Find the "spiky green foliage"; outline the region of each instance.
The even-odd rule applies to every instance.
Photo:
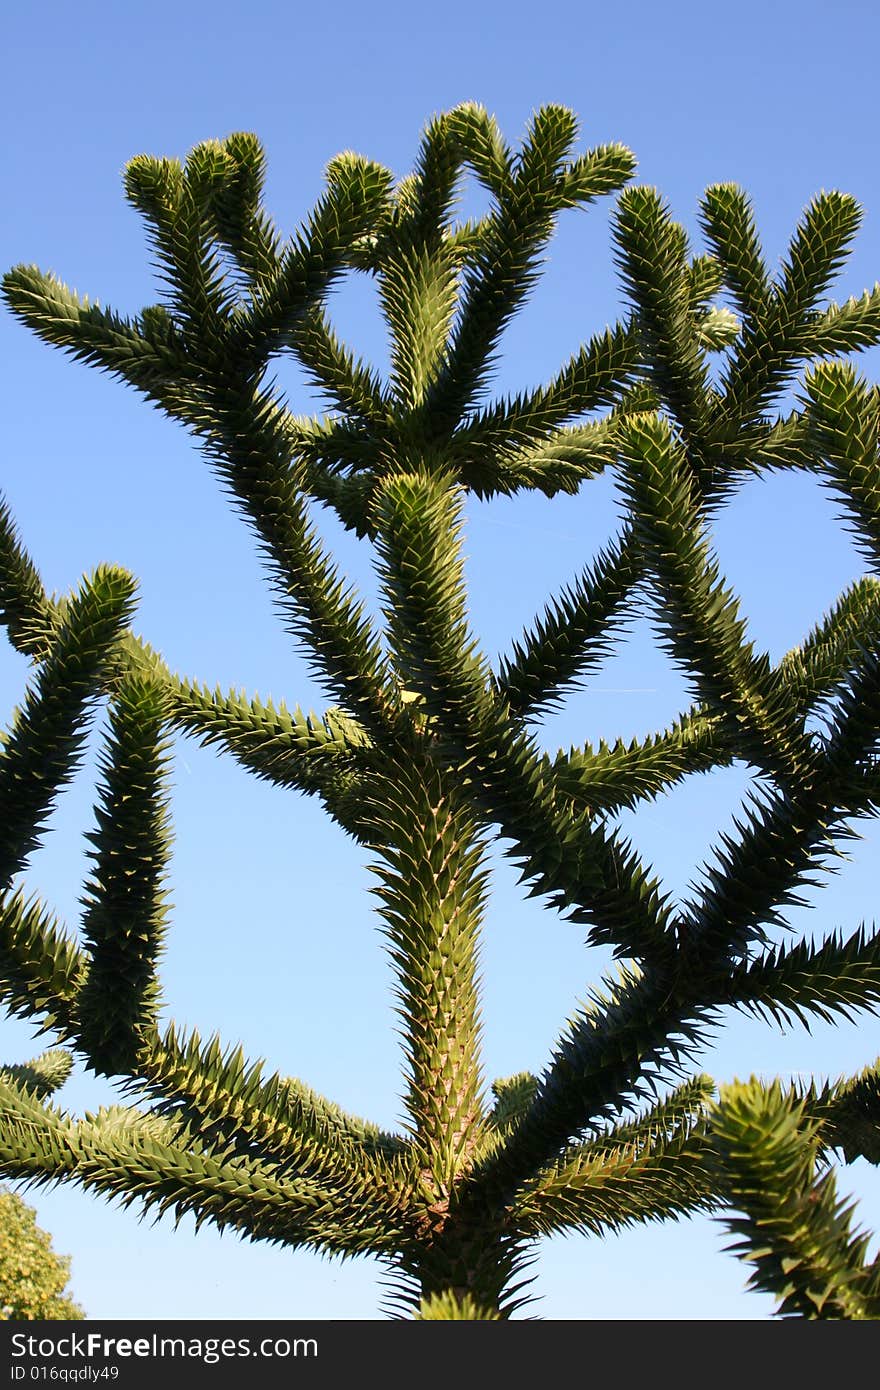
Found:
[[[495,1310],[482,1308],[469,1293],[457,1298],[454,1293],[447,1291],[441,1294],[426,1296],[421,1303],[419,1311],[416,1315],[417,1320],[498,1320],[499,1315]]]
[[[330,705],[319,714],[182,679],[130,628],[131,581],[101,569],[73,596],[48,596],[4,506],[0,510],[0,614],[14,646],[34,662],[33,682],[0,750],[0,980],[6,1005],[69,1048],[0,1073],[0,1173],[33,1182],[74,1181],[122,1201],[337,1255],[372,1252],[392,1271],[395,1306],[428,1320],[507,1318],[527,1297],[524,1271],[540,1235],[569,1229],[595,1234],[727,1205],[760,1287],[779,1295],[784,1315],[866,1317],[877,1307],[876,1276],[817,1162],[880,1156],[877,1070],[796,1093],[754,1083],[721,1094],[689,1068],[726,1009],[747,1009],[783,1023],[852,1016],[880,1004],[880,946],[872,928],[779,945],[787,911],[832,863],[854,820],[880,808],[880,488],[877,393],[834,356],[880,343],[880,290],[835,306],[823,298],[859,223],[848,195],[823,193],[807,209],[775,279],[767,268],[746,194],[729,184],[709,188],[699,210],[707,247],[696,251],[656,190],[630,185],[618,200],[613,231],[627,307],[621,321],[594,334],[545,384],[509,399],[485,400],[505,327],[533,288],[559,213],[621,189],[635,171],[631,153],[613,144],[576,154],[577,122],[562,106],[542,107],[515,151],[483,108],[468,103],[431,120],[408,178],[349,153],[330,162],[325,194],[301,231],[285,243],[262,207],[263,150],[248,133],[197,146],[185,162],[139,156],[126,169],[125,194],[145,218],[163,282],[163,300],[130,318],[84,300],[30,266],[10,271],[3,284],[8,307],[45,340],[123,379],[193,432],[260,546],[287,630],[304,646]],[[169,826],[165,770],[172,730],[214,745],[272,784],[314,795],[369,856],[395,985],[405,1084],[403,1132],[387,1133],[221,1041],[158,1026]],[[711,521],[745,479],[782,467],[815,472],[843,507],[868,569],[780,662],[754,647],[741,602],[713,556]],[[479,945],[488,882],[483,852],[500,836],[530,893],[588,929],[588,943],[610,947],[618,966],[569,1020],[543,1069],[485,1085],[481,1055]],[[471,627],[463,548],[467,498],[574,492],[613,469],[623,512],[619,535],[555,596],[494,666]],[[545,753],[536,726],[595,673],[634,619],[646,615],[690,686],[693,704],[656,735]],[[747,763],[755,789],[693,882],[689,901],[676,903],[614,822],[692,773]],[[79,755],[89,716],[105,700],[107,722],[82,920],[74,934],[15,884]],[[389,333],[387,380],[335,334],[326,292],[344,270],[372,276]],[[338,571],[313,525],[317,505],[373,546],[381,601],[376,614]],[[129,1102],[76,1120],[48,1101],[73,1056],[120,1083]],[[294,417],[268,374],[276,354],[292,354],[326,399],[328,415]],[[471,222],[456,221],[456,199],[466,173],[484,189],[490,208]],[[774,415],[801,372],[800,404]]]
[[[25,1064],[7,1066],[3,1068],[4,1074],[38,1096],[43,1097],[50,1095],[66,1081],[72,1071],[73,1060],[69,1052],[61,1048],[48,1050]]]
[[[82,930],[91,958],[79,996],[82,1042],[96,1071],[123,1075],[135,1067],[143,1038],[155,1027],[158,1005],[157,960],[164,930],[165,909],[162,879],[167,839],[163,778],[165,713],[162,690],[153,685],[129,680],[118,687],[110,711],[108,743],[102,769],[105,779],[95,817],[93,873],[85,889]]]
[[[59,790],[69,781],[76,769],[91,706],[100,691],[101,667],[114,640],[130,612],[133,585],[127,575],[104,568],[85,581],[80,592],[71,599],[58,634],[0,748],[0,885],[4,890],[23,869],[39,841],[41,831]]]
[[[833,1170],[817,1175],[817,1160],[821,1153],[821,1126],[808,1117],[806,1105],[785,1092],[776,1082],[768,1086],[754,1082],[724,1087],[714,1120],[714,1137],[726,1198],[740,1214],[725,1221],[737,1240],[732,1248],[752,1265],[751,1286],[773,1294],[779,1300],[778,1315],[812,1319],[874,1320],[880,1317],[880,1266],[866,1261],[868,1235],[850,1229],[854,1206],[838,1199]]]

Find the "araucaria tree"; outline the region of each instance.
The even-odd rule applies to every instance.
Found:
[[[697,1210],[727,1211],[756,1286],[777,1294],[784,1315],[854,1319],[880,1316],[880,1273],[835,1192],[832,1157],[880,1159],[878,1071],[832,1085],[714,1085],[692,1071],[708,1026],[731,1007],[800,1021],[873,1009],[880,998],[880,939],[864,928],[809,944],[779,937],[786,915],[880,794],[880,584],[866,573],[777,665],[748,641],[742,609],[712,555],[711,520],[743,482],[771,469],[815,471],[842,506],[870,571],[880,564],[878,396],[843,357],[880,341],[880,288],[838,306],[823,299],[860,219],[852,197],[824,192],[806,209],[777,275],[765,267],[747,196],[729,183],[708,188],[699,210],[707,250],[696,255],[655,189],[632,184],[634,157],[617,144],[574,155],[575,118],[559,106],[541,108],[515,152],[480,106],[463,104],[427,126],[414,173],[396,183],[387,169],[348,153],[329,163],[325,195],[298,235],[283,243],[262,207],[263,151],[248,133],[196,146],[186,161],[136,157],[125,171],[126,196],[144,216],[163,275],[163,301],[129,319],[77,297],[54,277],[20,266],[4,280],[8,307],[44,339],[119,377],[192,431],[259,542],[290,636],[306,647],[331,705],[321,717],[179,679],[133,629],[134,579],[100,567],[67,596],[50,596],[4,510],[1,609],[12,644],[33,659],[33,684],[11,724],[0,762],[3,994],[12,1013],[36,1020],[55,1042],[42,1060],[1,1073],[0,1172],[13,1179],[77,1182],[111,1197],[209,1220],[252,1237],[339,1254],[372,1253],[389,1267],[400,1307],[431,1318],[506,1318],[523,1300],[522,1269],[537,1238],[554,1231],[602,1232]],[[220,747],[260,778],[314,795],[370,859],[396,986],[405,1079],[403,1132],[383,1133],[295,1081],[247,1063],[241,1050],[158,1024],[169,820],[164,781],[171,730]],[[617,957],[616,972],[567,1025],[543,1071],[486,1083],[481,1065],[478,949],[487,889],[486,845],[501,836],[530,891]],[[621,530],[492,666],[469,626],[462,556],[463,500],[524,492],[572,493],[613,469],[625,512]],[[558,213],[619,191],[613,236],[629,309],[623,321],[591,338],[548,384],[512,399],[484,400],[501,333],[532,288]],[[648,613],[694,700],[674,725],[648,738],[544,755],[534,731],[543,716],[596,671],[634,615]],[[615,819],[689,775],[745,762],[756,787],[685,901],[676,904],[622,836]],[[17,884],[101,701],[106,704],[105,744],[79,936]],[[390,337],[387,381],[338,340],[324,310],[329,286],[350,268],[373,277]],[[373,546],[382,610],[373,614],[338,573],[309,520],[316,503]],[[45,1099],[46,1077],[64,1074],[58,1047],[122,1086],[130,1103],[76,1120]],[[278,354],[292,354],[325,395],[332,412],[319,420],[293,416],[270,378]],[[491,210],[470,222],[455,221],[455,194],[466,171],[487,191]],[[776,414],[798,380],[799,408]]]

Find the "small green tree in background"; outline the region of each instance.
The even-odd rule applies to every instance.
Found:
[[[37,1225],[36,1212],[14,1192],[0,1187],[0,1319],[11,1321],[34,1320],[82,1320],[86,1315],[66,1290],[70,1274],[70,1257],[59,1256],[53,1251],[50,1236]],[[71,1058],[67,1052],[45,1053],[40,1062],[6,1069],[5,1075],[13,1079],[32,1095],[48,1095],[66,1078],[71,1068]]]
[[[326,194],[299,234],[283,244],[262,207],[263,151],[250,134],[196,146],[185,163],[139,156],[126,169],[126,195],[146,219],[167,289],[164,300],[130,319],[76,297],[55,278],[21,266],[4,280],[10,309],[46,340],[120,377],[193,431],[258,540],[289,632],[307,649],[331,704],[321,717],[180,679],[132,629],[134,582],[123,570],[99,568],[68,596],[49,596],[5,512],[0,567],[1,612],[14,647],[34,660],[34,683],[14,719],[0,759],[0,971],[6,1003],[140,1101],[74,1119],[9,1069],[0,1075],[0,1172],[30,1181],[65,1181],[295,1247],[379,1257],[392,1273],[402,1305],[427,1318],[506,1318],[524,1299],[521,1270],[543,1234],[577,1230],[593,1235],[698,1210],[727,1211],[741,1251],[785,1315],[857,1319],[880,1314],[880,1274],[835,1193],[831,1156],[879,1158],[880,1071],[822,1086],[739,1084],[720,1091],[693,1070],[707,1027],[732,1007],[791,1022],[874,1009],[880,999],[880,938],[868,930],[785,944],[785,913],[880,800],[880,485],[877,393],[840,357],[880,341],[880,288],[838,307],[823,299],[860,221],[857,204],[839,192],[818,195],[796,229],[778,276],[766,269],[746,195],[730,184],[710,187],[699,208],[707,248],[696,255],[654,188],[630,186],[618,200],[613,231],[629,309],[622,321],[589,340],[548,384],[512,399],[484,399],[501,333],[532,287],[559,212],[624,188],[635,159],[617,144],[575,155],[576,121],[563,107],[543,107],[515,152],[483,109],[467,104],[431,121],[409,178],[347,153],[328,165]],[[403,1036],[406,1121],[388,1134],[228,1046],[158,1024],[169,827],[165,788],[168,730],[220,746],[260,778],[314,795],[372,861]],[[778,664],[756,648],[711,550],[711,521],[744,481],[776,468],[815,472],[840,502],[869,570]],[[611,948],[619,966],[566,1026],[544,1070],[486,1083],[481,1062],[478,958],[489,837],[503,839],[531,893],[587,930],[588,944]],[[470,629],[462,554],[463,500],[527,492],[573,493],[613,469],[624,509],[621,529],[493,667]],[[694,701],[673,726],[644,739],[543,753],[535,731],[544,716],[599,668],[633,616],[647,614]],[[675,903],[621,834],[615,819],[694,773],[745,762],[756,786],[684,901]],[[105,747],[79,939],[16,886],[101,700],[107,701]],[[389,333],[391,370],[386,381],[338,340],[323,308],[327,288],[350,267],[374,278]],[[316,503],[373,546],[382,612],[372,616],[337,571],[309,520]],[[316,420],[293,416],[270,379],[274,356],[292,353],[325,394],[332,413]],[[455,194],[467,169],[489,194],[491,211],[470,222],[455,221]],[[801,405],[783,416],[777,403],[800,379]]]

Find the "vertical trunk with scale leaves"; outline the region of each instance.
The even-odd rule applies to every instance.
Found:
[[[31,1182],[73,1180],[106,1195],[327,1254],[373,1254],[392,1272],[395,1306],[429,1319],[506,1319],[524,1302],[521,1274],[541,1236],[571,1229],[598,1236],[636,1222],[725,1209],[756,1286],[779,1296],[782,1315],[855,1319],[880,1316],[880,1274],[837,1197],[828,1157],[880,1159],[880,1073],[807,1088],[743,1084],[716,1091],[693,1067],[707,1029],[731,1006],[789,1022],[874,1009],[880,1001],[880,941],[868,928],[779,948],[772,933],[859,817],[880,807],[880,480],[877,395],[841,357],[880,342],[880,288],[838,306],[823,299],[858,224],[859,210],[846,194],[822,193],[804,213],[777,279],[766,270],[747,196],[730,184],[709,188],[699,210],[707,249],[696,255],[655,190],[631,185],[619,196],[613,230],[629,312],[589,341],[546,384],[510,399],[484,402],[502,332],[533,287],[558,215],[625,187],[635,160],[617,144],[575,154],[576,121],[563,107],[542,107],[515,151],[483,108],[467,103],[432,120],[406,179],[352,153],[330,161],[325,194],[299,233],[285,243],[262,208],[263,150],[248,133],[196,146],[185,162],[139,156],[126,169],[126,195],[146,220],[167,288],[164,300],[131,319],[78,298],[53,277],[19,266],[3,282],[9,309],[47,341],[124,380],[193,432],[261,548],[288,631],[307,650],[330,703],[321,716],[176,677],[133,628],[133,580],[101,568],[68,597],[48,596],[5,507],[0,507],[0,615],[13,645],[33,662],[33,681],[0,749],[0,984],[7,1009],[44,1027],[62,1047],[0,1072],[0,1174]],[[159,1027],[169,833],[166,739],[173,729],[222,748],[258,777],[316,797],[372,864],[380,922],[394,971],[404,1078],[402,1128],[390,1134],[220,1042]],[[746,618],[711,549],[711,520],[746,478],[780,467],[813,471],[842,503],[868,567],[797,648],[775,664],[748,641]],[[587,944],[612,947],[619,966],[567,1026],[542,1070],[487,1083],[481,1059],[479,945],[488,880],[484,857],[491,836],[503,837],[531,893],[587,930]],[[571,580],[493,668],[469,625],[461,539],[464,499],[577,491],[614,468],[625,513],[620,533]],[[600,666],[634,614],[646,612],[694,701],[671,727],[645,739],[543,753],[535,726]],[[759,788],[679,906],[614,825],[617,813],[734,759],[748,764]],[[100,705],[108,707],[89,874],[79,938],[18,884]],[[337,338],[324,307],[333,279],[352,268],[374,278],[390,338],[386,381]],[[371,614],[321,545],[310,516],[316,504],[373,544],[382,611]],[[50,1101],[75,1058],[138,1099],[77,1120]],[[274,355],[292,353],[327,399],[329,415],[296,418],[266,376]],[[472,222],[455,221],[456,190],[468,170],[488,193],[491,210]],[[780,397],[804,371],[800,408],[774,416]]]

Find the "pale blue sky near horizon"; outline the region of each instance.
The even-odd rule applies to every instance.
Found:
[[[872,3],[634,3],[448,4],[426,15],[398,2],[313,8],[274,0],[109,4],[47,0],[34,20],[21,7],[5,17],[6,213],[0,227],[0,267],[31,261],[119,311],[136,311],[158,297],[140,221],[122,198],[120,169],[136,153],[183,156],[196,141],[253,129],[268,151],[267,207],[289,233],[318,198],[327,159],[349,147],[406,174],[429,116],[466,99],[482,102],[517,142],[534,108],[550,101],[572,106],[582,122],[581,148],[620,139],[638,156],[638,180],[656,184],[697,241],[696,202],[708,183],[735,180],[751,193],[769,261],[777,263],[804,207],[819,189],[843,188],[864,206],[864,224],[833,297],[859,293],[880,277],[880,199],[874,69],[880,25]],[[172,922],[162,971],[168,1016],[223,1038],[386,1126],[401,1123],[392,987],[359,853],[314,803],[256,782],[228,759],[178,739],[173,772]],[[325,701],[274,612],[253,543],[189,437],[121,384],[46,347],[4,311],[0,315],[2,426],[0,485],[48,587],[68,590],[99,562],[121,563],[139,578],[137,629],[181,674],[320,709]],[[332,1261],[151,1218],[68,1187],[25,1191],[59,1251],[73,1256],[72,1289],[90,1318],[372,1319],[382,1303],[383,1271],[369,1260]],[[728,1237],[704,1217],[635,1229],[600,1243],[575,1236],[542,1243],[534,1269],[539,1300],[522,1314],[553,1319],[764,1319],[773,1301],[744,1291],[747,1269],[723,1251]],[[747,485],[718,520],[715,539],[722,566],[742,597],[752,636],[775,657],[800,640],[864,566],[825,492],[804,477],[782,476]],[[510,865],[496,854],[483,957],[486,1078],[542,1067],[566,1019],[601,977],[608,957],[584,950],[582,932],[522,895]],[[598,479],[573,499],[516,498],[468,508],[467,547],[473,625],[494,656],[615,530],[612,480]],[[541,281],[505,338],[495,386],[502,393],[539,383],[620,310],[606,201],[563,217]],[[596,680],[545,726],[547,747],[653,732],[687,706],[686,687],[642,622]],[[738,1075],[853,1072],[880,1053],[878,1021],[863,1014],[856,1024],[789,1034],[734,1016],[698,1065],[722,1081]],[[626,822],[635,842],[676,893],[684,893],[719,829],[729,826],[749,779],[737,768],[689,781]],[[26,881],[75,925],[95,778],[95,737],[87,760],[59,807]],[[870,824],[811,912],[791,914],[797,931],[851,930],[876,914],[878,827]],[[381,365],[385,346],[369,284],[350,276],[332,298],[335,320],[354,348]],[[880,1232],[879,1174],[862,1163],[841,1172],[841,1189],[859,1196],[861,1222]],[[352,577],[375,592],[365,548],[318,518]],[[22,698],[26,664],[0,645],[0,719]],[[0,1061],[24,1060],[39,1048],[25,1024],[0,1019]],[[58,1098],[75,1110],[110,1101],[109,1088],[77,1073]],[[278,373],[299,410],[314,399],[286,365]],[[860,361],[876,377],[876,352]]]

